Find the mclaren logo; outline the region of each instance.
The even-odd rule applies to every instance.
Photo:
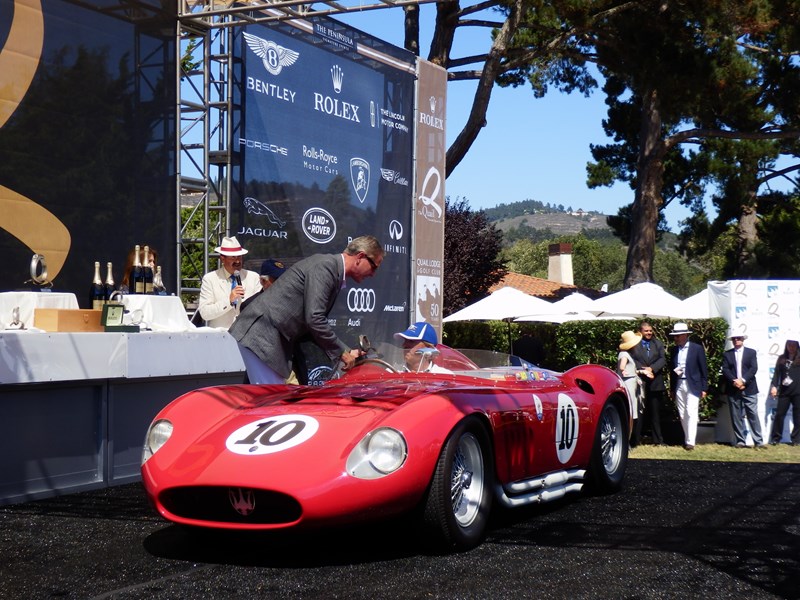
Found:
[[[348,289],[347,300],[348,309],[352,312],[373,312],[376,304],[376,296],[373,289],[357,288]]]
[[[256,55],[260,57],[266,70],[273,75],[278,75],[284,67],[288,67],[294,64],[299,57],[299,53],[295,51],[281,46],[270,40],[267,40],[245,32],[242,33],[249,47]]]
[[[229,500],[234,510],[239,514],[243,516],[249,516],[255,509],[255,495],[253,490],[238,488],[230,488],[228,492]]]

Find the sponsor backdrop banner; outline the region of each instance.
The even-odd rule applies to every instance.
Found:
[[[96,260],[101,262],[101,277],[106,278],[106,262],[112,262],[116,284],[121,281],[127,253],[136,244],[149,244],[157,250],[169,292],[176,292],[175,137],[175,2],[140,1],[133,16],[127,3],[109,1],[94,9],[89,4],[49,0],[0,0],[0,225],[0,291],[30,288],[32,254],[44,255],[54,290],[75,293],[82,308],[89,308],[89,290]],[[12,320],[10,315],[0,314],[0,329]]]
[[[427,321],[437,329],[441,340],[444,223],[445,175],[446,142],[445,134],[446,84],[446,70],[421,59],[418,64],[417,156],[416,183],[417,194],[414,213],[414,237],[415,247],[414,276],[416,320]]]
[[[246,268],[257,270],[264,258],[275,258],[289,265],[314,253],[340,253],[352,238],[368,234],[376,236],[386,248],[385,260],[375,276],[359,284],[349,281],[330,315],[330,321],[346,344],[355,345],[361,332],[374,341],[390,341],[392,333],[405,329],[409,323],[411,218],[413,171],[415,57],[328,18],[312,22],[249,26],[235,33],[234,46],[238,59],[235,103],[238,109],[233,134],[234,166],[232,170],[231,231],[248,251]]]
[[[727,321],[730,327],[730,334],[747,335],[745,345],[757,351],[758,370],[757,374],[759,410],[765,441],[769,439],[776,403],[769,393],[777,359],[783,353],[786,339],[800,340],[800,305],[797,300],[800,295],[800,280],[731,280],[708,283],[709,296],[713,314],[719,315]],[[791,427],[791,409],[785,421],[783,441],[789,441],[788,435]],[[728,441],[733,438],[726,406],[721,412],[724,424],[730,431]],[[731,342],[727,341],[725,349],[731,348]]]

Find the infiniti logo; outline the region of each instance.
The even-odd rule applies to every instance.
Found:
[[[403,228],[401,223],[396,220],[392,220],[389,225],[389,235],[392,240],[400,240],[403,236]]]
[[[352,312],[373,312],[376,304],[376,296],[373,289],[352,288],[348,290],[347,301],[348,309]]]

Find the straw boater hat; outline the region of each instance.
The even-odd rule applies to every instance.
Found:
[[[729,335],[727,339],[740,338],[743,340],[746,340],[748,336],[744,334],[736,333],[734,332]]]
[[[673,327],[673,331],[669,332],[669,336],[675,336],[684,334],[688,334],[692,331],[688,327],[686,323],[682,322],[676,322]]]
[[[635,346],[641,341],[642,337],[642,333],[635,333],[629,330],[621,333],[621,342],[619,346],[619,350],[624,351],[631,349]]]
[[[218,254],[225,256],[239,256],[249,253],[246,249],[242,248],[236,237],[224,237],[220,246],[216,247],[215,250]]]

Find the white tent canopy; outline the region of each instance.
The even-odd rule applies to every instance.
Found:
[[[579,292],[573,292],[573,293],[553,303],[553,306],[559,311],[565,313],[577,313],[583,311],[591,311],[594,300]]]
[[[542,299],[530,295],[511,287],[503,287],[490,294],[489,296],[470,305],[461,310],[454,313],[443,319],[444,323],[455,321],[472,320],[507,320],[526,315],[541,314],[556,312],[553,308],[553,304]]]
[[[682,301],[684,312],[681,318],[694,319],[705,319],[711,317],[710,300],[708,287],[698,293]]]
[[[648,282],[643,282],[626,289],[595,300],[589,310],[599,316],[618,315],[629,315],[637,318],[641,317],[686,318],[685,309],[681,300],[665,291],[658,285]]]

